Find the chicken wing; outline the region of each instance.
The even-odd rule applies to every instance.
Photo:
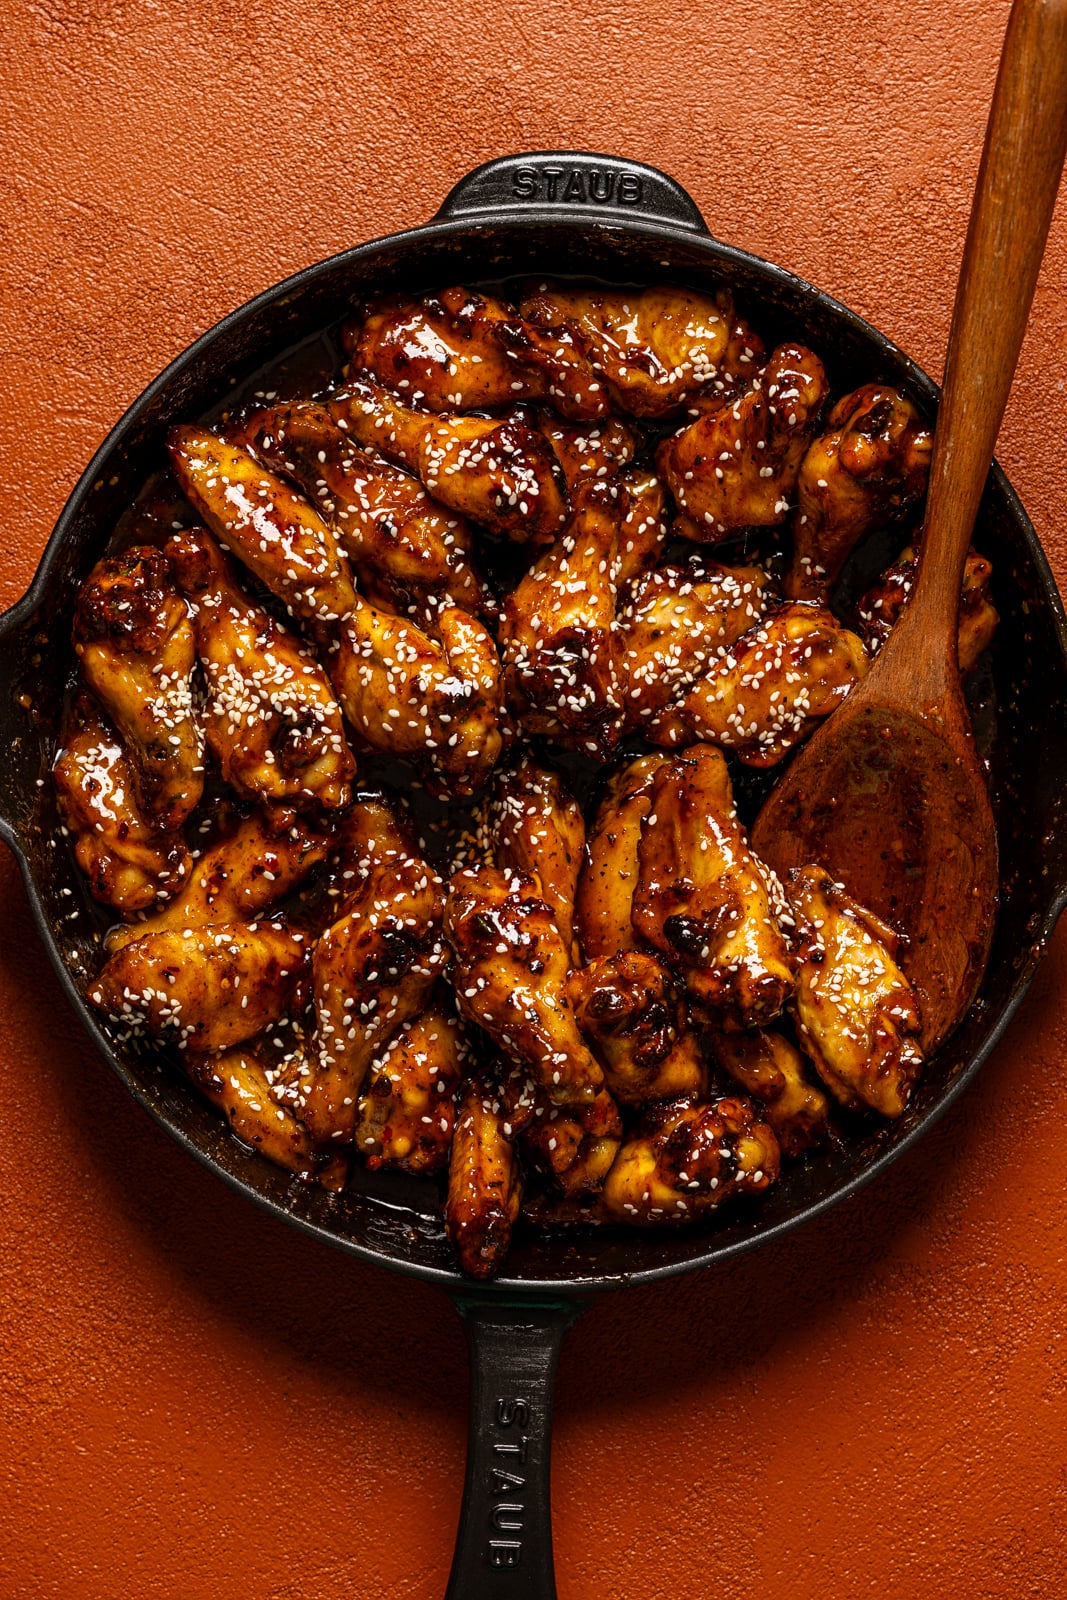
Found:
[[[304,821],[288,808],[262,808],[223,834],[196,859],[180,893],[172,901],[132,926],[113,929],[107,937],[107,949],[112,953],[150,933],[253,920],[264,914],[301,884],[316,865],[327,857],[328,834]]]
[[[375,301],[342,332],[353,369],[365,369],[387,386],[432,410],[494,408],[519,400],[549,400],[563,416],[578,419],[603,417],[608,411],[606,396],[583,350],[567,328],[551,329],[526,323],[511,304],[458,286],[415,299],[392,295]]]
[[[450,998],[441,993],[420,1015],[405,1022],[371,1064],[359,1102],[354,1143],[369,1169],[392,1168],[412,1172],[435,1173],[447,1167],[454,1126],[456,1092],[465,1071],[468,1047]]]
[[[575,900],[575,929],[586,961],[636,949],[637,939],[631,916],[633,897],[638,875],[638,850],[642,822],[650,810],[653,781],[669,758],[658,754],[639,756],[611,774],[587,839]]]
[[[519,1143],[526,1158],[568,1199],[599,1192],[616,1157],[623,1134],[623,1124],[617,1107],[608,1091],[602,1088],[592,1101],[585,1105],[560,1107],[538,1103],[536,1114],[524,1123],[518,1134]]]
[[[244,798],[337,808],[347,806],[355,764],[344,733],[341,711],[326,675],[309,649],[243,592],[216,543],[200,530],[189,530],[171,539],[165,550],[193,611],[198,655],[209,687],[204,719],[207,742],[218,759],[224,779]]]
[[[650,722],[692,683],[721,664],[728,647],[760,620],[767,608],[770,580],[762,568],[752,566],[733,569],[705,561],[697,571],[677,566],[664,566],[639,578],[620,599],[617,618],[618,660],[627,731],[636,731]]]
[[[124,740],[130,759],[140,809],[163,830],[178,829],[200,799],[203,786],[203,739],[194,710],[192,680],[196,662],[194,633],[187,606],[175,586],[169,565],[159,549],[144,545],[104,559],[95,566],[79,593],[73,628],[74,646],[83,676]]]
[[[603,1075],[580,1035],[566,992],[570,965],[569,953],[535,877],[488,868],[456,873],[451,880],[444,925],[456,959],[455,984],[460,1010],[486,1031],[510,1061],[527,1070],[553,1104],[577,1104],[592,1101],[603,1084]]]
[[[504,1118],[498,1090],[486,1076],[480,1075],[466,1084],[458,1103],[449,1166],[447,1197],[444,1210],[445,1230],[464,1272],[477,1279],[489,1279],[498,1272],[508,1249],[521,1202],[522,1181],[513,1146],[503,1131]]]
[[[897,938],[893,931],[854,900],[821,867],[809,866],[790,873],[787,890],[796,917],[798,934],[795,1012],[799,1040],[830,1092],[844,1105],[858,1109],[869,1107],[889,1118],[902,1115],[924,1062],[919,1042],[921,1024],[915,993],[895,960]]]
[[[539,409],[536,415],[537,426],[551,444],[565,475],[569,489],[573,491],[583,479],[593,477],[602,479],[613,477],[633,460],[641,442],[632,424],[617,416],[609,416],[598,422],[568,422],[551,410]]]
[[[417,760],[433,771],[449,794],[469,796],[485,782],[499,755],[502,743],[499,725],[500,665],[492,639],[482,623],[455,606],[441,611],[438,618],[439,643],[404,619],[379,611],[359,600],[340,630],[339,646],[331,665],[332,681],[348,719],[367,744],[386,753]]]
[[[254,1036],[286,1013],[293,990],[306,971],[308,950],[303,935],[267,921],[169,929],[144,935],[115,952],[87,994],[90,1002],[131,1037],[145,1033],[174,1042],[179,1049],[202,1052],[228,1048]]]
[[[686,1028],[685,1014],[673,977],[656,958],[642,951],[630,951],[597,959],[571,976],[568,991],[578,1025],[601,1063],[609,1091],[623,1106],[644,1107],[658,1100],[702,1095],[707,1089],[707,1069],[696,1036]]]
[[[1000,619],[990,595],[992,563],[972,549],[967,554],[962,581],[958,633],[958,659],[961,673],[968,675],[991,643]],[[895,564],[883,573],[878,583],[862,597],[857,608],[862,639],[873,656],[881,648],[903,608],[918,571],[918,548],[909,545],[901,554]]]
[[[838,401],[829,414],[825,431],[812,442],[801,464],[797,485],[797,506],[792,520],[793,556],[783,587],[787,598],[825,603],[850,553],[868,532],[898,517],[925,494],[933,439],[932,432],[922,421],[915,407],[898,391],[886,385],[867,384]]]
[[[190,870],[191,857],[181,832],[165,832],[145,817],[138,804],[131,765],[119,740],[90,695],[78,695],[65,720],[52,771],[62,820],[73,836],[75,857],[95,898],[127,915],[146,910],[156,902],[178,891]]]
[[[778,608],[732,646],[716,666],[647,724],[645,734],[652,742],[670,747],[696,739],[718,744],[732,751],[743,764],[759,768],[773,766],[810,734],[817,722],[829,715],[867,671],[869,662],[860,638],[840,625],[829,610],[804,603],[793,603]]]
[[[557,771],[537,763],[530,754],[523,754],[514,764],[495,773],[488,821],[495,864],[503,870],[536,878],[541,898],[549,905],[567,951],[574,951],[574,905],[585,840],[585,829],[581,808],[566,789]]]
[[[600,1209],[611,1221],[636,1226],[680,1224],[703,1217],[738,1195],[760,1193],[778,1178],[780,1158],[776,1137],[767,1123],[759,1119],[748,1099],[727,1097],[708,1104],[684,1099],[665,1102],[647,1112],[638,1131],[624,1142],[604,1186]]]
[[[562,745],[602,759],[617,741],[621,726],[614,630],[616,595],[614,575],[619,533],[619,502],[610,485],[591,481],[576,490],[574,514],[564,535],[540,557],[506,599],[500,631],[506,702],[526,732],[551,736]]]
[[[215,536],[275,594],[297,619],[313,624],[336,622],[352,609],[356,597],[347,561],[339,549],[332,530],[315,509],[286,482],[261,463],[249,450],[204,427],[172,427],[168,440],[171,463],[184,494]]]
[[[499,419],[430,412],[403,403],[372,378],[356,374],[326,405],[327,412],[357,441],[416,473],[434,499],[495,535],[521,543],[550,544],[567,519],[566,481],[550,442],[532,425],[512,416]]]
[[[185,1063],[190,1079],[206,1098],[222,1112],[236,1137],[277,1165],[291,1171],[305,1181],[311,1181],[322,1163],[308,1131],[291,1110],[276,1101],[264,1064],[252,1048],[238,1047],[209,1054],[189,1054]]]
[[[724,1015],[731,1027],[766,1024],[781,1011],[794,986],[787,947],[773,914],[765,868],[752,855],[736,815],[726,763],[718,749],[697,745],[659,769],[652,786],[649,811],[642,823],[632,917],[636,931],[681,968],[690,996]]]
[[[736,322],[732,303],[725,291],[714,298],[672,286],[637,289],[610,289],[597,286],[573,286],[543,282],[533,287],[520,301],[522,315],[537,326],[557,329],[569,326],[590,354],[594,371],[602,378],[609,398],[618,409],[633,416],[659,418],[678,410],[690,398],[722,382]],[[732,346],[743,369],[753,363],[743,344]]]
[[[664,481],[654,472],[633,466],[620,474],[617,481],[620,492],[620,522],[614,576],[617,587],[630,582],[655,565],[667,540],[669,529],[667,514],[668,497]]]
[[[695,540],[713,543],[741,528],[777,525],[784,520],[795,490],[801,463],[813,437],[828,388],[821,361],[800,344],[778,346],[752,388],[732,401],[705,413],[658,447],[657,463],[684,518],[678,531]]]
[[[710,1039],[715,1056],[721,1066],[762,1109],[762,1113],[776,1135],[783,1155],[795,1157],[825,1138],[828,1130],[829,1103],[825,1094],[807,1080],[802,1056],[784,1036],[772,1030],[754,1029],[738,1032],[713,1030]]]
[[[442,606],[453,604],[477,615],[494,617],[497,604],[475,567],[472,532],[466,520],[435,503],[420,481],[373,450],[361,448],[321,404],[305,403],[254,413],[241,432],[268,466],[295,479],[332,527],[353,564],[362,594],[376,606],[431,624]]]
[[[325,931],[315,945],[312,959],[315,1025],[308,1052],[312,1070],[301,1107],[304,1120],[318,1141],[352,1142],[356,1120],[358,1096],[371,1061],[402,1024],[422,1011],[447,956],[440,934],[443,905],[442,882],[425,861],[403,825],[382,815],[388,811],[379,800],[370,802],[375,809],[365,836],[377,852],[363,863],[362,881],[345,905],[344,914]]]

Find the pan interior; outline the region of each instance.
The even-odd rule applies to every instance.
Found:
[[[423,289],[454,282],[485,283],[533,273],[589,277],[617,283],[679,282],[705,291],[725,285],[769,346],[787,337],[810,345],[825,361],[833,395],[869,381],[895,382],[932,418],[936,390],[886,339],[800,280],[707,239],[655,226],[586,226],[528,215],[515,222],[438,225],[355,250],[310,270],[234,314],[189,350],[145,393],[113,432],[62,515],[25,608],[17,608],[0,643],[0,671],[15,690],[0,705],[0,730],[10,755],[0,779],[0,808],[22,857],[37,920],[62,980],[90,1031],[134,1095],[193,1153],[254,1200],[343,1248],[407,1270],[460,1283],[436,1210],[437,1190],[426,1181],[362,1171],[342,1197],[306,1187],[239,1145],[162,1051],[106,1039],[80,996],[99,964],[100,909],[91,901],[63,835],[48,774],[70,660],[70,624],[77,587],[111,538],[121,516],[163,462],[163,438],[171,422],[207,419],[245,392],[298,389],[340,365],[333,333],[351,298],[382,288]],[[858,1131],[845,1148],[824,1148],[791,1168],[761,1200],[686,1232],[633,1233],[612,1229],[517,1236],[500,1287],[505,1290],[593,1286],[676,1272],[745,1248],[804,1219],[845,1193],[913,1141],[987,1055],[1029,982],[1067,873],[1067,841],[1062,816],[1067,760],[1067,671],[1063,612],[1031,526],[1002,474],[993,473],[983,501],[974,543],[994,564],[994,596],[1002,624],[971,693],[976,732],[988,761],[1002,857],[1002,899],[989,968],[977,1001],[960,1028],[930,1063],[904,1118]],[[869,542],[847,580],[858,590],[898,552],[900,535]]]

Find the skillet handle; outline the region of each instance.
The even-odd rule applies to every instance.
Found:
[[[556,1600],[550,1517],[550,1449],[552,1390],[563,1334],[582,1309],[580,1302],[505,1302],[473,1295],[456,1297],[456,1305],[467,1331],[471,1363],[471,1410],[464,1494],[446,1600]]]
[[[695,202],[675,180],[652,166],[615,157],[578,152],[538,152],[506,156],[484,164],[462,178],[445,198],[434,220],[449,220],[489,213],[578,215],[584,223],[593,217],[605,222],[643,220],[660,222],[707,236],[708,229]]]

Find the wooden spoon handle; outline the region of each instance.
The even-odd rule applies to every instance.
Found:
[[[931,469],[921,569],[908,619],[928,640],[945,638],[954,660],[956,622],[963,565],[1023,339],[1067,147],[1067,0],[1015,0],[1008,22],[956,296]]]

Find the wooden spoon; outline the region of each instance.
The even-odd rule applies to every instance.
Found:
[[[932,463],[919,573],[905,610],[867,676],[797,757],[765,804],[753,829],[753,847],[778,873],[813,862],[826,867],[855,898],[905,933],[904,968],[918,991],[927,1053],[956,1025],[974,996],[988,957],[997,899],[997,840],[983,769],[974,748],[957,661],[958,608],[963,565],[1023,338],[1067,146],[1067,0],[1015,0],[1007,28],[955,301]]]

